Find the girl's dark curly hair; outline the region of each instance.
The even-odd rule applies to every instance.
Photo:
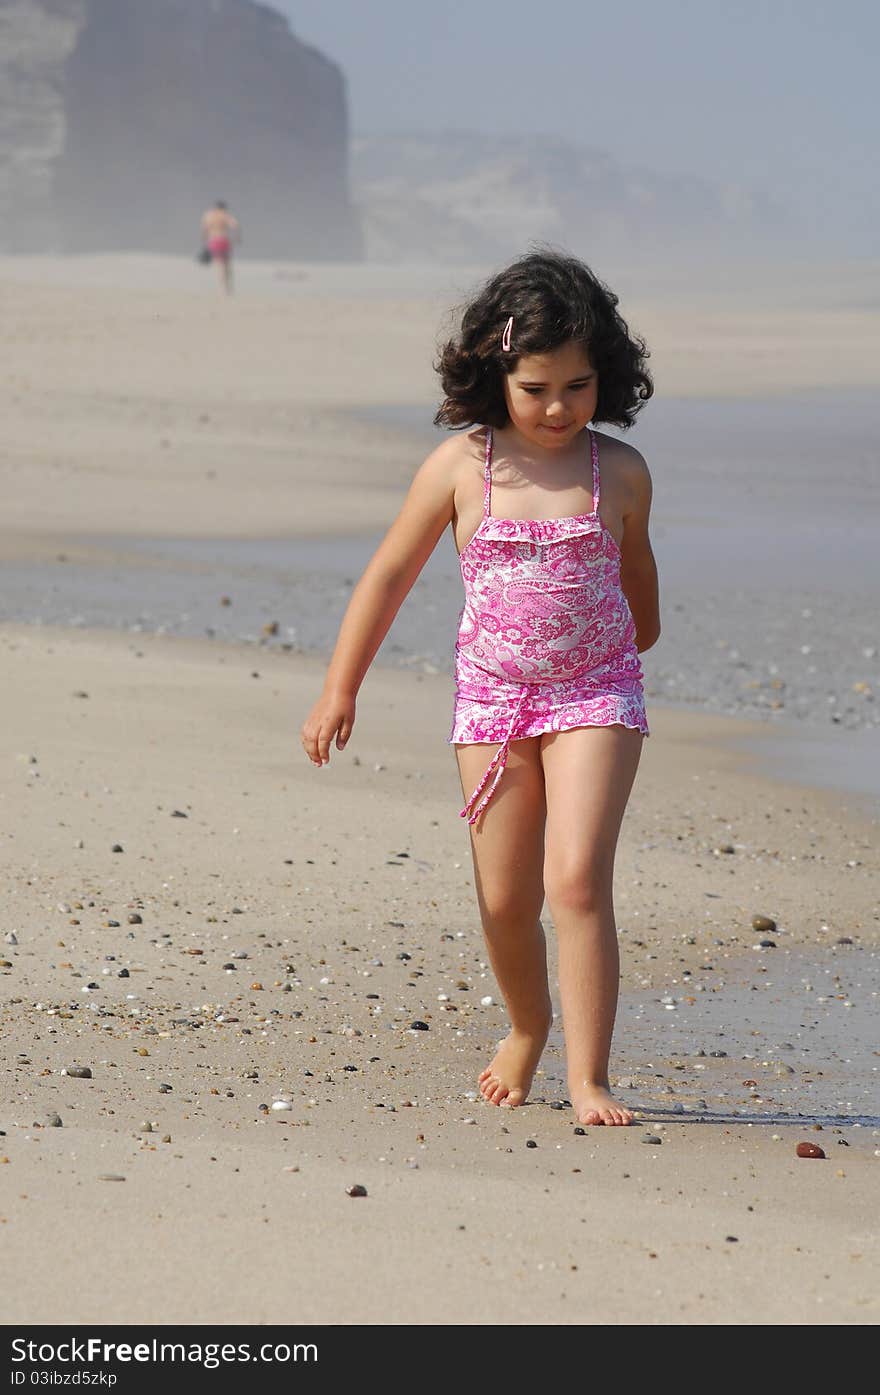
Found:
[[[501,428],[509,421],[502,376],[514,372],[521,356],[548,353],[575,339],[584,345],[598,378],[598,402],[594,420],[628,428],[654,388],[645,364],[649,353],[643,340],[632,335],[617,309],[618,297],[580,260],[551,250],[527,254],[490,279],[463,311],[459,335],[445,343],[435,367],[441,378],[444,399],[434,419],[435,424],[456,427],[483,425]],[[511,348],[502,348],[505,327],[512,316]]]

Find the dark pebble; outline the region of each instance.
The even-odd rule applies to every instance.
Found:
[[[709,1053],[710,1057],[717,1058],[726,1058],[728,1054],[725,1050],[714,1050]]]
[[[727,1235],[725,1238],[726,1242],[731,1243],[738,1243],[738,1237],[731,1235]]]
[[[419,1020],[413,1021],[410,1026],[410,1030],[427,1031],[430,1029],[428,1024]]]
[[[127,919],[129,924],[143,924],[143,917],[138,913],[130,913]]]
[[[646,1144],[658,1145],[662,1145],[662,1140],[659,1136],[652,1134],[647,1134],[642,1136],[641,1141]]]
[[[171,817],[178,818],[188,818],[188,814],[183,811],[175,809],[171,812]]]
[[[761,914],[757,914],[752,917],[751,925],[754,930],[761,932],[774,932],[777,928],[777,923],[770,917]]]
[[[100,1174],[98,1180],[109,1182],[123,1182],[126,1180],[125,1176],[117,1174]]]
[[[116,853],[124,853],[124,848],[119,844],[117,843],[111,846],[111,852]]]
[[[578,1126],[574,1128],[574,1134],[578,1136],[586,1136],[586,1130],[582,1127]]]
[[[562,1110],[566,1107],[560,1102],[551,1102],[550,1108],[556,1110]]]
[[[346,1188],[346,1194],[351,1197],[365,1197],[368,1195],[366,1187],[361,1184],[355,1184]]]
[[[776,948],[777,946],[775,941],[768,939],[763,939],[759,941],[759,947],[763,949]]]
[[[536,1140],[526,1140],[526,1147],[534,1149],[538,1146]]]
[[[796,1149],[796,1153],[799,1158],[821,1159],[825,1159],[826,1156],[823,1150],[819,1145],[809,1142],[802,1142],[797,1145]]]
[[[130,978],[130,973],[127,968],[123,968],[118,972],[117,976],[121,978]]]
[[[396,957],[400,961],[408,961],[413,957],[407,952],[403,951],[403,952],[398,953]]]
[[[851,937],[845,936],[838,938],[835,943],[838,945],[852,945],[853,941]]]

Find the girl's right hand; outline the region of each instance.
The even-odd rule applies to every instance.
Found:
[[[354,697],[324,694],[316,703],[301,729],[301,743],[306,754],[312,763],[320,767],[330,761],[330,746],[335,736],[337,749],[343,750],[350,736],[355,720],[356,705]]]

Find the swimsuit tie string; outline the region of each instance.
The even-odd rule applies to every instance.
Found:
[[[460,812],[460,817],[466,818],[470,826],[475,823],[492,798],[506,767],[510,747],[522,708],[528,694],[528,688],[524,685],[509,725],[508,731],[503,742],[489,764],[483,776],[464,807]],[[488,791],[479,803],[476,803],[494,771],[494,778]]]

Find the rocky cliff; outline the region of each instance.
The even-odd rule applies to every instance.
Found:
[[[461,132],[362,136],[352,144],[352,190],[361,212],[368,259],[383,261],[497,262],[521,251],[531,240],[549,240],[591,257],[630,256],[666,260],[726,251],[746,255],[752,248],[783,249],[793,231],[787,212],[762,193],[693,176],[627,167],[606,152],[550,137]]]
[[[347,191],[348,128],[344,77],[335,65],[294,37],[282,15],[251,0],[0,0],[0,249],[8,251],[60,251],[147,250],[182,253],[195,249],[200,211],[220,196],[241,219],[249,255],[280,258],[355,259],[361,255],[360,228]]]

